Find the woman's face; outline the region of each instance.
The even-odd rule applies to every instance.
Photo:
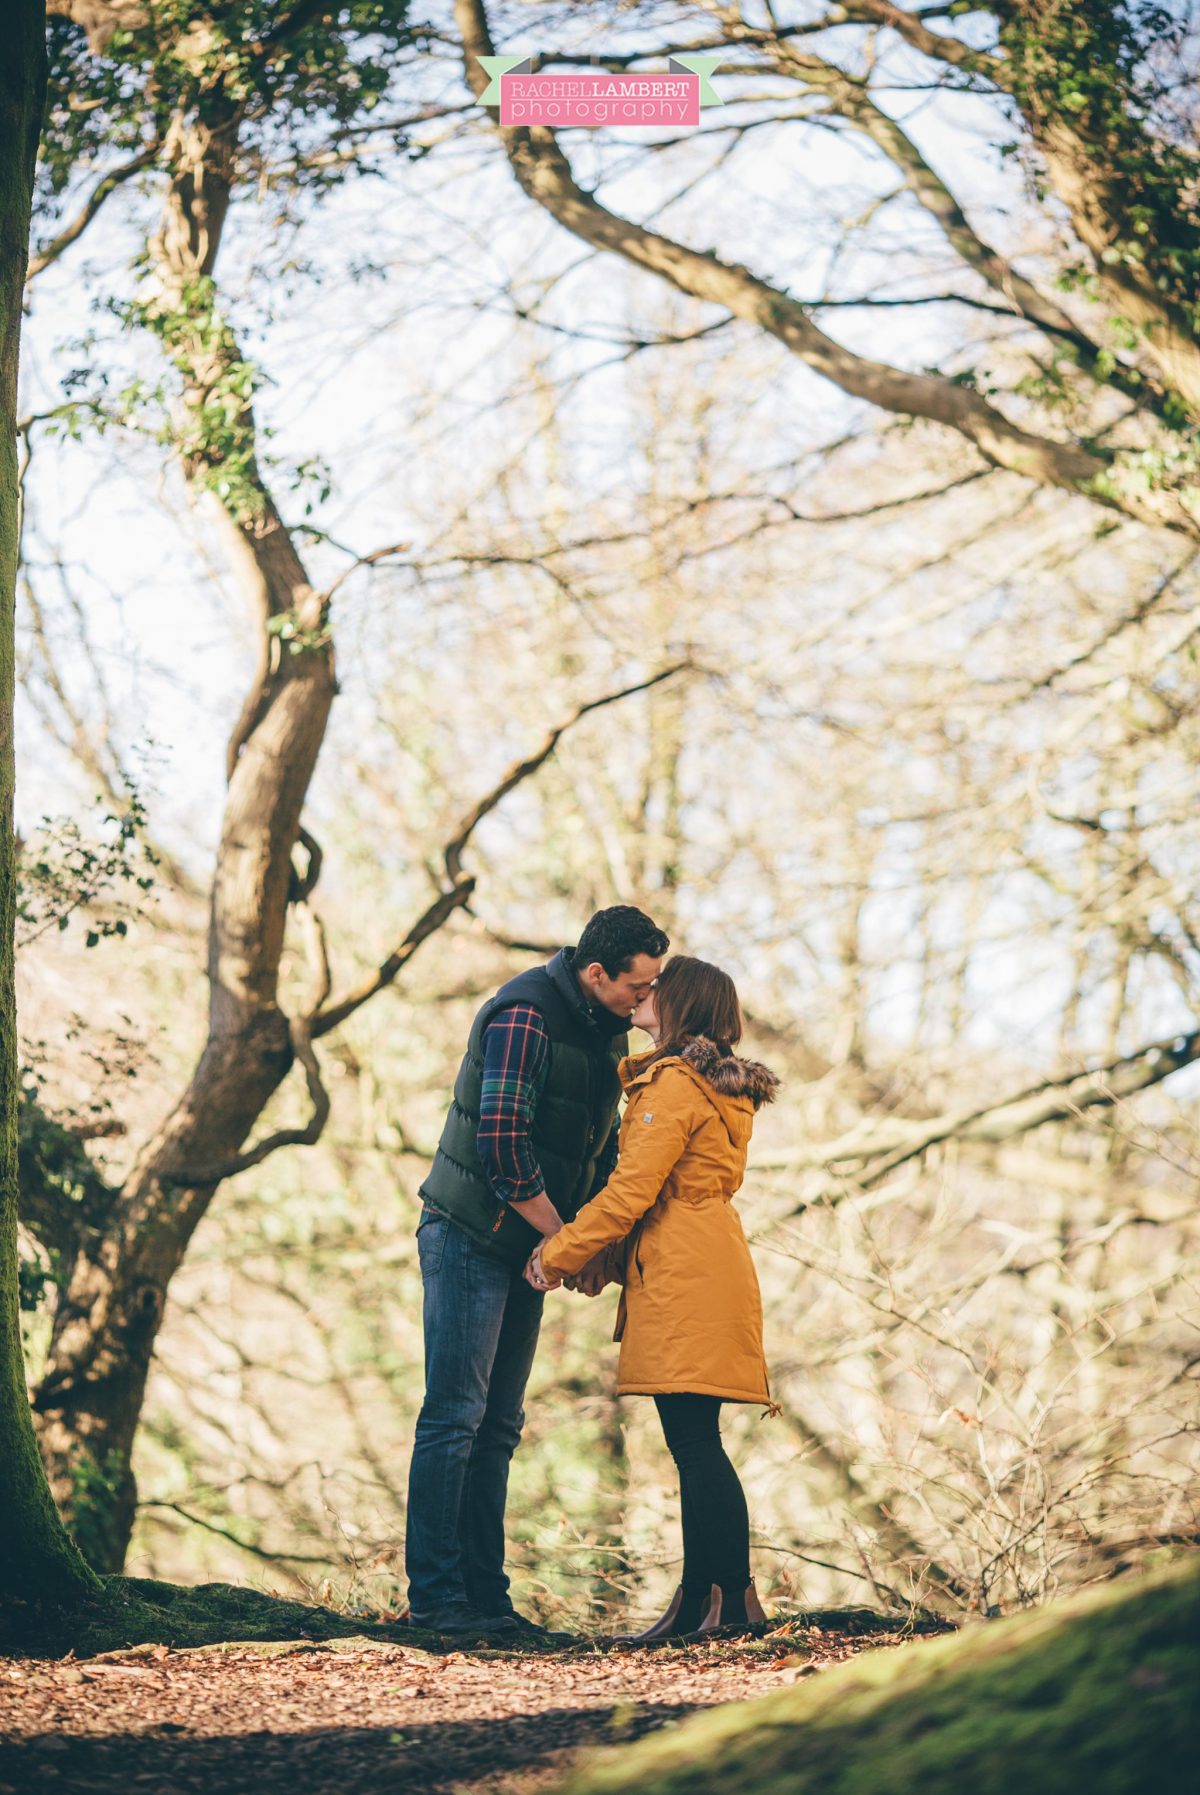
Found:
[[[658,1032],[658,1015],[655,990],[651,988],[632,1012],[630,1020],[633,1025],[656,1037]]]

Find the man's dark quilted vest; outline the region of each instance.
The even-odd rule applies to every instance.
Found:
[[[628,1022],[604,1010],[591,1010],[579,989],[571,949],[564,948],[547,964],[516,975],[482,1006],[474,1019],[434,1161],[420,1193],[429,1206],[448,1217],[510,1264],[522,1266],[542,1235],[491,1191],[476,1148],[482,1093],[484,1029],[498,1011],[515,1003],[530,1004],[542,1013],[550,1038],[549,1063],[531,1127],[531,1144],[543,1174],[547,1194],[564,1220],[571,1220],[592,1192],[597,1164],[615,1122],[620,1095],[616,1063],[628,1050]]]

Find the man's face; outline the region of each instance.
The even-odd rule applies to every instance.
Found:
[[[628,1017],[653,987],[662,966],[662,957],[638,953],[631,961],[629,968],[610,979],[599,962],[593,962],[580,973],[581,982],[587,995],[616,1015]]]

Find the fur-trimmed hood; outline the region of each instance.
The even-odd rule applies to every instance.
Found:
[[[679,1054],[721,1094],[730,1097],[749,1097],[756,1109],[773,1100],[780,1085],[779,1077],[764,1064],[732,1054],[724,1055],[713,1041],[703,1036],[692,1036],[679,1047]]]
[[[660,1058],[657,1049],[652,1047],[622,1060],[617,1068],[622,1084],[627,1091],[635,1084],[655,1076],[659,1069],[681,1059],[719,1095],[730,1098],[748,1098],[756,1109],[774,1099],[781,1081],[772,1070],[760,1062],[725,1053],[708,1037],[696,1035],[685,1038],[672,1053]]]

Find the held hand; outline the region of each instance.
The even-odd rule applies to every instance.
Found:
[[[544,1272],[541,1262],[541,1250],[539,1246],[531,1256],[525,1268],[525,1277],[534,1289],[544,1292],[558,1287],[561,1280]]]
[[[609,1280],[607,1268],[607,1250],[601,1250],[582,1268],[573,1281],[573,1287],[589,1297],[595,1297],[604,1289]]]

